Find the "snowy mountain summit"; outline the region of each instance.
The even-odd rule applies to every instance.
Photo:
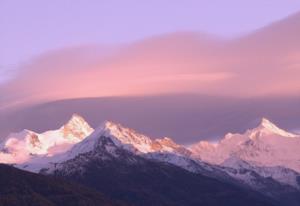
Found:
[[[56,164],[75,158],[80,155],[94,151],[99,145],[103,143],[103,139],[109,139],[113,143],[115,147],[123,149],[135,154],[153,159],[162,159],[158,154],[168,154],[168,161],[177,162],[182,161],[182,159],[178,160],[178,157],[190,156],[191,152],[183,146],[177,144],[167,137],[153,140],[145,135],[139,133],[132,129],[124,127],[122,125],[109,121],[104,122],[94,130],[81,116],[74,114],[69,121],[57,130],[47,131],[40,134],[27,130],[20,133],[12,134],[2,142],[0,157],[0,162],[6,163],[17,164],[19,168],[37,172],[41,169]],[[113,149],[106,147],[107,151],[113,153]],[[163,156],[164,160],[167,156]]]
[[[56,130],[52,130],[42,133],[38,133],[28,130],[24,130],[18,133],[12,133],[6,138],[0,142],[0,162],[5,163],[23,163],[29,161],[34,157],[39,156],[52,156],[61,153],[65,152],[75,144],[79,142],[84,138],[92,133],[93,129],[89,125],[83,118],[78,115],[74,114],[68,122],[60,128]]]
[[[92,134],[88,136],[80,142],[76,144],[66,152],[52,157],[49,162],[61,163],[77,157],[82,154],[86,154],[92,152],[102,152],[98,151],[100,147],[110,154],[115,155],[114,153],[116,148],[123,149],[136,155],[145,156],[149,154],[173,154],[177,156],[182,156],[191,155],[190,151],[174,142],[169,138],[157,139],[153,140],[145,135],[139,133],[132,129],[124,127],[122,125],[109,121],[105,121],[97,128],[95,130]],[[43,161],[39,160],[37,162],[48,162],[43,157]],[[107,139],[113,143],[106,145]],[[33,168],[35,170],[37,169],[36,164]],[[153,156],[148,156],[153,159]],[[45,164],[41,165],[45,167]]]
[[[67,138],[71,138],[76,137],[74,138],[84,139],[87,135],[91,134],[94,130],[90,126],[84,119],[84,118],[77,114],[73,114],[70,120],[58,130],[63,134],[63,137]]]
[[[266,135],[278,135],[284,137],[297,137],[297,135],[293,134],[283,130],[278,127],[273,123],[269,120],[265,118],[262,118],[261,122],[258,127],[252,130],[252,132],[250,129],[250,132],[255,133],[255,132],[260,134],[261,136]]]
[[[284,131],[268,120],[264,118],[256,128],[248,130],[243,134],[228,134],[217,143],[202,141],[188,148],[184,146],[177,144],[170,138],[152,139],[134,130],[107,120],[94,130],[83,118],[75,114],[69,121],[57,130],[47,131],[41,134],[27,130],[10,135],[0,143],[0,162],[14,164],[19,168],[35,172],[46,171],[50,173],[58,170],[69,171],[71,164],[72,170],[83,168],[89,163],[89,159],[105,161],[114,158],[120,158],[120,150],[135,156],[178,166],[191,172],[222,179],[227,181],[235,179],[242,184],[248,185],[254,189],[268,188],[274,182],[300,189],[298,181],[300,170],[300,136]],[[267,180],[262,182],[262,178]]]
[[[202,141],[190,147],[194,157],[213,164],[221,164],[229,158],[235,157],[257,166],[268,166],[272,167],[276,166],[280,166],[292,169],[300,173],[300,152],[299,148],[300,142],[300,136],[295,134],[290,133],[281,129],[267,119],[263,118],[260,124],[255,128],[248,130],[243,134],[228,134],[220,141],[216,144],[212,144],[206,141]]]
[[[140,154],[144,154],[154,152],[167,152],[181,154],[190,152],[182,146],[178,145],[169,138],[158,139],[154,140],[144,135],[139,133],[132,129],[124,127],[121,125],[110,121],[106,121],[100,125],[91,135],[87,137],[81,142],[73,148],[72,147],[73,153],[83,153],[92,150],[99,140],[104,137],[110,138],[116,146],[120,147],[135,153]]]

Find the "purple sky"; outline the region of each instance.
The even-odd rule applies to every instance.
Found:
[[[107,44],[116,44],[130,42],[150,36],[163,33],[186,30],[201,31],[227,37],[231,37],[248,32],[289,15],[300,10],[300,0],[294,0],[228,0],[224,1],[216,0],[153,0],[149,1],[133,0],[91,0],[87,1],[55,0],[48,1],[34,0],[19,1],[13,0],[0,0],[0,23],[1,27],[0,42],[0,82],[10,74],[7,70],[12,69],[17,65],[43,52],[56,48],[92,43]]]
[[[85,1],[81,0],[53,0],[49,1],[35,0],[18,1],[10,0],[0,0],[0,126],[0,132],[9,132],[24,128],[33,129],[32,125],[24,124],[30,121],[34,126],[36,122],[27,119],[41,120],[25,116],[41,107],[29,107],[42,102],[62,99],[96,97],[100,98],[122,96],[137,96],[145,98],[146,102],[136,102],[125,109],[119,101],[114,102],[122,111],[96,103],[97,108],[81,103],[75,107],[67,100],[69,113],[57,112],[61,118],[68,118],[73,111],[88,115],[88,111],[98,111],[97,117],[123,122],[134,128],[139,128],[149,134],[154,131],[160,132],[152,135],[169,135],[187,143],[189,137],[214,137],[229,131],[239,131],[253,121],[265,116],[280,122],[289,129],[299,129],[299,111],[300,41],[300,0],[228,0],[224,1],[208,0],[153,0],[149,1],[135,0],[104,1],[98,0]],[[211,109],[195,107],[204,105],[192,96],[187,103],[178,101],[187,98],[181,96],[174,100],[168,94],[194,94]],[[13,110],[27,106],[30,108],[15,116]],[[157,95],[159,102],[148,104],[148,98]],[[228,97],[228,107],[223,107],[225,102],[213,98]],[[41,111],[41,117],[54,112],[47,109]],[[54,104],[55,108],[65,112],[64,107]],[[291,99],[287,102],[273,101],[275,97],[281,100]],[[10,81],[4,82],[13,74],[18,74]],[[167,112],[159,112],[165,103]],[[186,129],[181,131],[179,126],[183,124]],[[101,120],[94,118],[95,126]],[[106,116],[102,111],[112,112]],[[185,140],[181,139],[184,134],[188,135]],[[147,104],[155,107],[148,110]],[[214,34],[222,38],[211,38]],[[136,115],[136,119],[125,119]],[[132,113],[122,113],[123,109]],[[157,38],[148,38],[156,34]],[[143,115],[148,111],[149,117]],[[211,34],[205,36],[201,32]],[[252,107],[254,100],[257,105]],[[169,118],[176,120],[172,123]],[[210,125],[217,126],[211,129]]]

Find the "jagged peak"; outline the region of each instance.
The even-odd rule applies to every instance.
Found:
[[[105,133],[107,135],[111,136],[111,135],[116,137],[117,139],[119,136],[123,136],[124,131],[130,131],[136,133],[134,130],[128,128],[123,126],[119,123],[115,123],[115,122],[108,120],[103,121],[100,125],[96,130],[101,133]]]
[[[264,117],[261,119],[261,121],[259,126],[270,129],[279,129],[275,124],[268,119]]]
[[[132,145],[139,150],[143,152],[144,151],[145,152],[150,146],[152,142],[152,140],[148,137],[142,134],[141,134],[134,130],[123,126],[121,124],[110,121],[105,121],[95,130],[99,137],[99,134],[108,137],[110,137],[116,144],[121,145],[119,144],[128,145]]]
[[[281,129],[273,123],[268,119],[266,118],[262,118],[260,123],[257,127],[250,131],[253,132],[260,132],[272,134],[275,134],[286,137],[296,137],[297,135],[290,133],[282,129]]]
[[[64,135],[62,136],[66,137],[70,134],[74,135],[79,138],[83,138],[90,134],[94,131],[92,127],[87,123],[83,117],[78,114],[74,113],[67,123],[60,128]]]
[[[103,130],[110,133],[110,134],[115,135],[128,135],[132,137],[134,136],[147,137],[132,129],[127,127],[122,125],[123,124],[117,123],[109,120],[105,120],[98,128],[98,130]]]
[[[64,126],[71,125],[69,126],[76,125],[81,125],[88,124],[83,117],[78,114],[74,113],[69,120]]]
[[[183,147],[175,143],[171,138],[167,137],[160,139],[150,140],[152,139],[132,129],[122,126],[121,124],[110,121],[104,121],[96,130],[94,134],[91,135],[91,138],[100,138],[103,136],[108,137],[118,146],[119,146],[131,149],[134,148],[134,150],[142,153],[157,152],[168,152],[175,151],[183,153],[184,152],[188,153],[182,149]]]
[[[120,129],[124,128],[124,129],[126,128],[119,123],[114,122],[110,120],[105,120],[100,126],[99,128],[102,130],[104,129],[107,130]]]

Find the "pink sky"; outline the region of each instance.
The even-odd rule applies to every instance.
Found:
[[[287,18],[243,37],[227,40],[193,32],[178,32],[154,37],[122,46],[109,48],[97,45],[90,45],[51,51],[44,54],[23,65],[16,78],[0,87],[3,100],[1,105],[5,107],[15,103],[42,100],[86,97],[151,95],[155,94],[178,93],[192,93],[216,96],[251,97],[288,96],[300,96],[300,44],[299,40],[300,32],[300,13]]]
[[[190,0],[142,1],[134,0],[114,1],[87,1],[56,0],[45,2],[30,0],[22,2],[13,0],[2,0],[0,4],[1,44],[0,55],[0,135],[26,128],[39,130],[52,128],[73,113],[81,113],[87,116],[96,127],[102,120],[111,119],[155,136],[166,135],[174,136],[178,141],[187,142],[197,137],[212,138],[230,131],[242,131],[248,123],[265,116],[270,117],[291,129],[299,128],[300,66],[300,12],[300,0],[248,1],[229,0],[225,1]],[[25,107],[14,112],[15,106]],[[73,100],[65,100],[71,98],[80,98]],[[41,105],[33,104],[47,102]]]

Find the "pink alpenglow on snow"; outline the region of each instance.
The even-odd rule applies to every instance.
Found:
[[[40,134],[29,130],[24,130],[19,133],[14,133],[10,135],[5,139],[1,141],[0,162],[5,163],[23,163],[36,156],[52,156],[64,152],[93,132],[93,129],[89,125],[83,118],[78,115],[74,114],[70,120],[67,123],[57,130],[51,130]]]

